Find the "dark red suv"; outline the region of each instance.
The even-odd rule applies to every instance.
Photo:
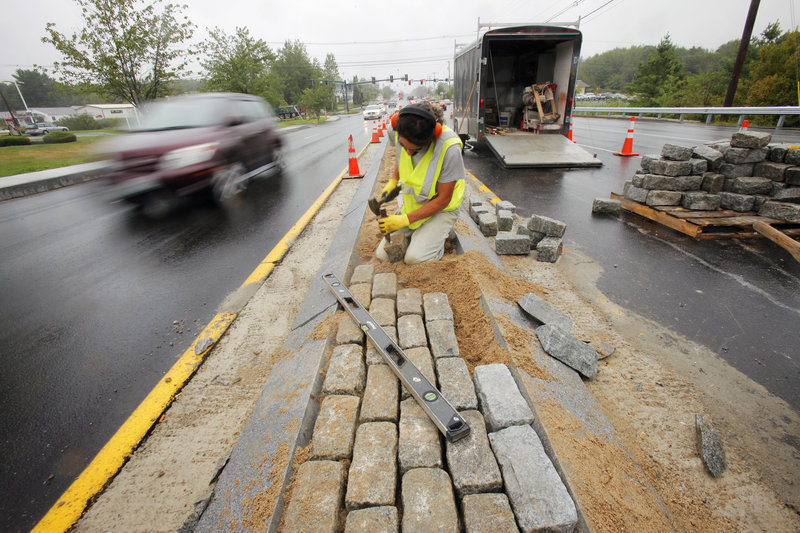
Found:
[[[119,136],[104,146],[112,161],[106,177],[112,199],[130,201],[145,207],[171,197],[208,192],[216,202],[224,203],[244,189],[249,179],[261,174],[281,172],[282,140],[275,127],[276,118],[268,102],[257,96],[233,93],[201,93],[168,98],[152,102],[145,107],[139,125],[129,133]]]

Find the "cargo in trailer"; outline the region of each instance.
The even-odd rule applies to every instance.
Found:
[[[456,132],[479,143],[485,142],[505,166],[581,167],[602,165],[600,161],[568,139],[582,38],[578,28],[563,26],[528,25],[489,29],[476,42],[457,51],[455,58],[454,116]],[[492,27],[492,24],[479,24],[479,32],[481,27]]]

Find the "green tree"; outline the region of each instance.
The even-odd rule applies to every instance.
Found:
[[[581,61],[578,77],[588,84],[595,93],[599,90],[623,91],[630,82],[634,79],[638,65],[646,59],[649,55],[655,51],[655,46],[635,46],[627,49],[616,48]]]
[[[645,106],[667,106],[671,104],[680,90],[683,79],[683,66],[676,56],[676,49],[668,33],[660,42],[656,49],[655,53],[651,54],[647,60],[639,64],[635,79],[628,85],[628,90],[636,94],[641,104]]]
[[[300,104],[305,108],[306,112],[317,116],[318,122],[323,114],[323,110],[327,109],[331,102],[331,92],[329,86],[317,84],[314,87],[305,89],[302,93],[299,100]]]
[[[798,101],[798,66],[800,62],[800,32],[794,31],[759,48],[759,56],[752,66],[750,80],[747,86],[747,104],[753,106],[775,106],[800,105]]]
[[[129,102],[136,106],[169,93],[169,82],[178,78],[185,70],[193,51],[180,48],[182,44],[193,35],[194,25],[180,12],[187,7],[167,3],[160,12],[155,9],[162,1],[144,2],[140,0],[75,0],[81,7],[85,26],[78,32],[68,36],[58,32],[53,22],[46,25],[47,34],[41,41],[54,45],[65,59],[55,65],[55,69],[66,81],[93,88],[110,98]]]
[[[386,85],[382,87],[381,92],[382,96],[384,100],[389,100],[393,98],[396,94],[396,92],[390,85]]]
[[[283,47],[278,51],[277,58],[273,66],[274,73],[281,82],[282,93],[286,102],[291,105],[298,103],[301,95],[305,89],[310,87],[312,80],[320,80],[322,73],[320,67],[313,62],[307,52],[304,44],[297,40],[293,42],[287,40]]]
[[[250,36],[248,29],[237,27],[234,35],[228,35],[222,30],[218,28],[209,31],[209,38],[202,43],[201,49],[206,56],[200,62],[206,73],[206,87],[213,91],[246,93],[262,96],[274,106],[284,104],[279,81],[271,71],[276,56],[264,41]]]

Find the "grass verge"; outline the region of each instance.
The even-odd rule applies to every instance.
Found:
[[[10,146],[0,148],[0,177],[8,176],[91,162],[99,159],[92,149],[97,143],[108,138],[105,136],[92,136],[88,137],[78,137],[77,142],[61,144],[43,144],[40,138],[32,140],[32,144],[24,146]]]

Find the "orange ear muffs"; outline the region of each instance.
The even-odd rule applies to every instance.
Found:
[[[442,124],[438,122],[436,122],[434,130],[434,136],[437,140],[441,135],[442,133]]]
[[[397,112],[393,114],[392,114],[390,118],[390,122],[392,129],[396,129],[397,123],[399,117],[399,113]]]
[[[435,117],[432,112],[418,108],[414,108],[413,106],[406,106],[399,112],[394,113],[390,118],[390,122],[393,129],[396,129],[398,120],[401,113],[406,113],[434,120],[435,124],[434,131],[434,138],[439,139],[442,133],[442,124],[435,121]]]

